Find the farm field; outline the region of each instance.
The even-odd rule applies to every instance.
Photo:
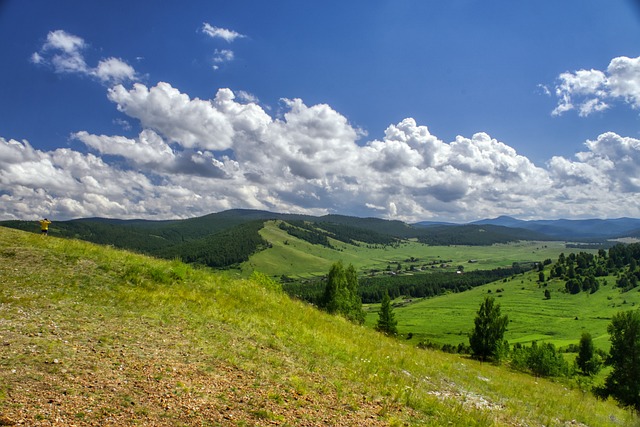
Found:
[[[578,343],[583,330],[592,334],[595,346],[607,351],[609,344],[609,336],[606,329],[614,313],[635,308],[640,304],[640,292],[636,289],[623,293],[615,285],[612,278],[594,294],[584,292],[574,295],[563,292],[565,282],[558,280],[549,281],[545,288],[537,282],[537,272],[533,271],[505,280],[485,285],[460,293],[453,293],[428,299],[396,299],[394,311],[398,323],[398,332],[404,336],[411,333],[413,338],[408,342],[431,341],[440,344],[468,344],[467,334],[471,331],[476,313],[485,296],[493,296],[500,305],[502,313],[509,315],[509,324],[505,336],[510,344],[521,343],[526,344],[536,341],[550,342],[559,347]],[[373,326],[377,320],[378,305],[372,304],[365,307],[368,311],[366,323]],[[545,289],[550,289],[551,298],[545,301],[543,293]]]
[[[513,262],[543,261],[548,258],[555,260],[561,252],[567,254],[578,249],[567,249],[564,242],[557,241],[543,242],[519,242],[508,244],[498,244],[490,246],[430,246],[411,241],[405,242],[396,247],[375,247],[347,245],[341,242],[332,242],[339,250],[334,250],[318,245],[314,245],[291,236],[277,227],[277,222],[269,221],[259,233],[273,246],[251,256],[250,260],[242,264],[241,269],[244,276],[255,270],[271,276],[285,275],[294,278],[305,278],[321,276],[327,273],[334,261],[342,261],[345,265],[352,264],[362,274],[372,270],[384,270],[392,263],[394,270],[399,262],[403,267],[418,266],[441,260],[450,260],[451,269],[463,264],[465,270],[484,269],[511,266]],[[405,262],[412,257],[417,260],[413,262]],[[469,263],[470,259],[476,262]]]

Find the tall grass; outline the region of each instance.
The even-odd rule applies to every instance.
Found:
[[[602,402],[577,390],[457,356],[422,350],[321,312],[301,302],[289,299],[268,277],[258,274],[249,279],[234,279],[173,261],[163,261],[76,241],[46,238],[0,227],[0,316],[4,329],[1,339],[10,344],[0,360],[0,412],[11,413],[27,406],[48,421],[52,416],[43,402],[25,392],[25,384],[46,384],[54,401],[64,392],[78,400],[88,394],[96,402],[105,402],[98,413],[80,409],[75,413],[76,421],[98,422],[126,414],[142,419],[164,420],[158,425],[196,425],[196,414],[186,416],[183,408],[160,408],[123,383],[156,384],[172,379],[171,388],[158,395],[160,400],[185,396],[207,400],[209,409],[235,407],[232,399],[244,399],[244,425],[306,425],[356,425],[356,417],[367,411],[373,415],[368,425],[483,426],[506,425],[563,425],[574,420],[589,426],[634,425],[636,417],[611,402]],[[110,386],[89,388],[84,382],[91,374]],[[316,414],[331,413],[334,418],[325,421],[306,414],[314,409]],[[227,384],[227,388],[205,389],[206,380]],[[234,390],[241,378],[250,381],[242,394]],[[286,418],[294,413],[300,420]],[[24,393],[16,398],[16,389]]]

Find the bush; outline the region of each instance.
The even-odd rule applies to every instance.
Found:
[[[570,376],[570,371],[569,366],[565,359],[552,343],[543,343],[539,345],[534,341],[530,347],[525,347],[518,344],[514,347],[511,356],[511,366],[516,369],[521,371],[530,372],[537,376],[548,377]]]

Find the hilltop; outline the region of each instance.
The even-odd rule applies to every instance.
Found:
[[[2,353],[0,375],[0,425],[152,426],[231,425],[362,426],[439,425],[464,426],[609,426],[634,425],[638,419],[610,401],[599,401],[579,390],[568,390],[565,386],[459,356],[419,349],[318,311],[309,305],[290,299],[266,275],[254,274],[250,280],[241,280],[174,261],[165,261],[80,241],[41,236],[0,227],[0,308]]]

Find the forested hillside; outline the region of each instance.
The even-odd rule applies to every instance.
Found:
[[[598,291],[605,278],[609,276],[615,276],[615,285],[625,293],[637,287],[640,280],[640,244],[634,243],[632,244],[618,244],[612,247],[608,251],[600,250],[595,254],[585,252],[573,253],[566,256],[562,254],[555,263],[551,265],[547,274],[544,273],[544,266],[540,267],[539,281],[543,282],[547,279],[559,278],[565,281],[565,290],[573,295],[582,292],[594,293]]]
[[[470,224],[464,225],[433,226],[425,228],[426,232],[416,236],[419,241],[426,244],[438,246],[441,245],[477,245],[482,246],[500,243],[506,243],[521,240],[533,240],[542,241],[555,240],[545,235],[529,230],[492,225],[477,225]]]

